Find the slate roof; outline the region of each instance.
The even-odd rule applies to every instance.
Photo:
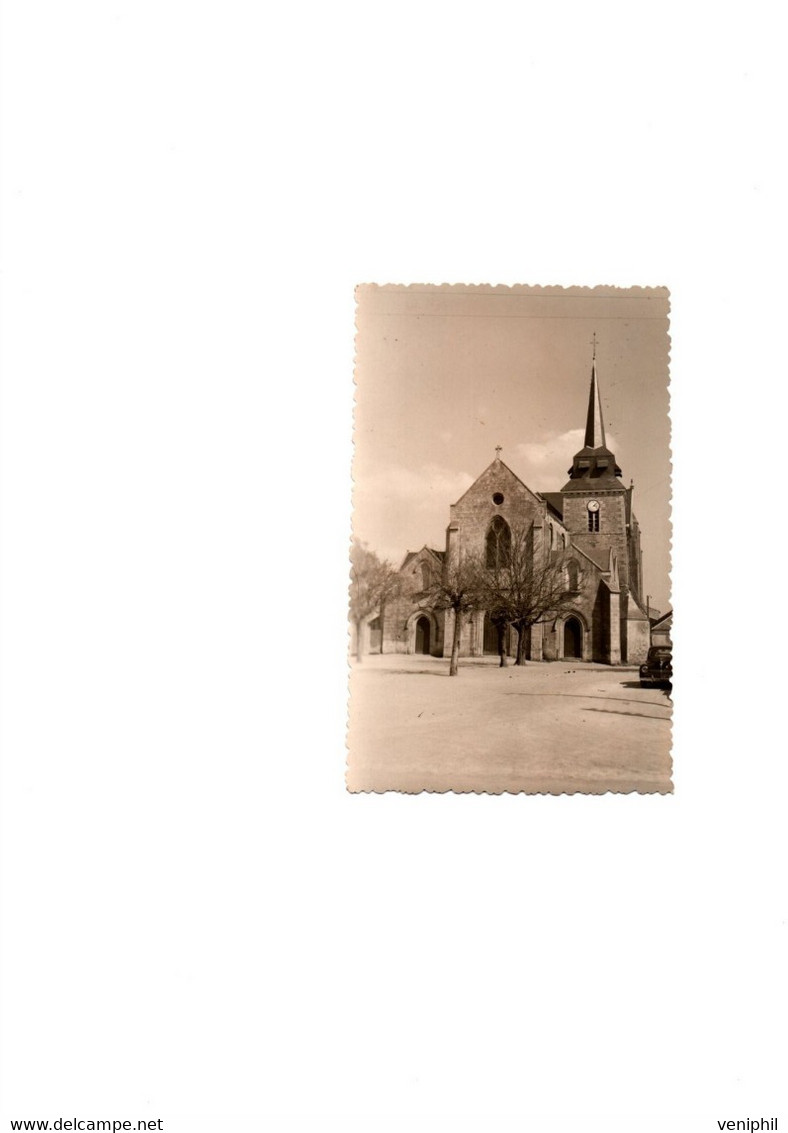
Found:
[[[559,492],[540,492],[539,495],[544,499],[555,516],[563,522],[563,495]]]
[[[585,435],[585,447],[592,449],[604,447],[606,443],[604,428],[604,421],[601,400],[601,391],[598,383],[594,356],[592,363],[591,381]]]
[[[607,572],[609,568],[609,550],[600,548],[583,546],[584,535],[572,535],[571,545],[576,547],[596,565],[603,571]]]
[[[564,492],[571,491],[605,490],[616,489],[620,491],[626,490],[620,482],[621,470],[615,463],[615,459],[608,449],[603,452],[603,458],[613,461],[606,470],[600,470],[595,467],[590,467],[580,473],[574,463],[570,473],[570,478],[562,489]],[[582,450],[576,455],[575,460],[587,459],[600,454],[601,450]],[[583,456],[589,451],[590,457]]]
[[[399,568],[401,570],[405,569],[412,561],[420,555],[422,551],[426,550],[435,557],[438,561],[442,563],[445,557],[445,552],[428,547],[425,545],[416,552],[407,551],[405,556]]]

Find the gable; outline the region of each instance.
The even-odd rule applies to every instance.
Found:
[[[503,461],[495,460],[480,475],[451,508],[452,518],[455,514],[455,510],[461,512],[470,504],[475,504],[481,501],[493,507],[506,508],[507,503],[521,503],[528,501],[538,506],[540,498],[521,481]],[[494,497],[498,494],[504,497],[500,504]]]
[[[419,551],[415,552],[408,551],[405,556],[399,568],[400,573],[407,572],[408,568],[413,569],[423,562],[427,562],[433,570],[442,568],[445,553],[428,547],[425,544]]]

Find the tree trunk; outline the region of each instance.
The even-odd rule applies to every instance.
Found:
[[[449,675],[453,676],[457,675],[460,643],[461,627],[461,613],[455,610],[455,616],[451,658]]]
[[[517,624],[517,629],[518,635],[516,665],[526,665],[525,651],[526,639],[525,635],[526,626]]]
[[[356,653],[356,658],[357,662],[362,662],[363,658],[363,619],[359,618],[356,623],[357,634]]]
[[[498,641],[498,649],[500,661],[499,667],[505,667],[507,663],[504,644],[505,630],[505,623],[499,623],[497,627]]]

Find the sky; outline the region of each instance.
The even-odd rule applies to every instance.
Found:
[[[519,288],[459,285],[450,287],[364,285],[357,290],[356,383],[353,534],[397,566],[406,552],[426,544],[443,550],[450,507],[501,451],[501,459],[534,491],[559,491],[566,482],[573,455],[582,448],[595,335],[597,368],[608,447],[615,453],[625,486],[634,480],[633,506],[641,527],[645,594],[660,611],[670,609],[670,425],[668,415],[668,294],[665,288]]]

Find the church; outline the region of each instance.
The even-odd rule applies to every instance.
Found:
[[[535,563],[560,562],[573,597],[570,607],[551,619],[531,626],[526,643],[526,659],[535,661],[572,659],[613,664],[638,664],[645,660],[650,642],[650,619],[643,598],[640,532],[633,508],[633,486],[625,487],[615,456],[606,444],[595,358],[592,365],[584,445],[573,457],[566,484],[558,491],[532,491],[500,458],[500,453],[450,509],[444,550],[425,547],[406,554],[399,568],[401,594],[381,608],[367,624],[367,650],[372,653],[417,653],[439,657],[451,655],[454,612],[427,608],[422,597],[434,578],[463,553],[473,552],[489,565],[503,546],[511,545],[512,532],[527,531]],[[461,628],[460,653],[465,657],[499,652],[498,632],[488,613],[480,609],[466,618]],[[509,627],[503,645],[509,655],[516,653],[517,633]]]

